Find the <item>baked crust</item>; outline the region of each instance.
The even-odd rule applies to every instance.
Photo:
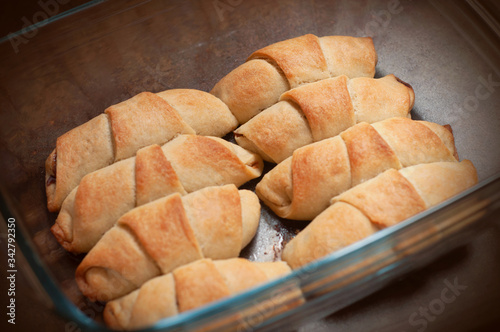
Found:
[[[320,214],[301,232],[285,246],[281,257],[294,269],[298,268],[368,236],[379,229],[394,225],[463,191],[477,183],[477,172],[470,161],[465,160],[461,162],[440,162],[416,165],[399,170],[391,169],[333,198],[330,206]]]
[[[297,149],[293,155],[268,172],[256,186],[256,192],[260,199],[274,211],[278,216],[289,219],[311,220],[327,207],[330,199],[348,189],[376,176],[386,170],[392,168],[397,169],[418,164],[442,161],[457,161],[454,156],[455,149],[451,132],[439,125],[405,118],[391,118],[374,124],[360,123],[346,130],[338,136],[320,141]]]
[[[107,231],[81,262],[76,271],[76,279],[82,293],[91,300],[106,301],[122,296],[139,287],[148,280],[161,274],[167,274],[179,267],[202,258],[220,259],[237,256],[246,244],[244,239],[251,238],[255,235],[260,214],[260,204],[242,205],[240,193],[234,185],[227,185],[205,188],[182,197],[177,193],[170,195],[136,208],[123,215],[111,229]],[[251,194],[245,190],[245,195]]]
[[[246,62],[233,70],[216,84],[210,92],[212,94],[220,99],[227,105],[238,121],[241,124],[246,122],[263,110],[269,107],[277,102],[282,93],[290,89],[289,83],[281,70],[274,65],[263,59],[255,59]]]
[[[208,136],[214,136],[221,137],[233,130],[238,126],[238,121],[229,109],[227,105],[218,98],[211,94],[202,91],[190,89],[170,89],[155,94],[163,99],[176,110],[184,122],[185,122],[194,130],[197,135]],[[200,105],[204,105],[204,109],[200,109]]]
[[[380,134],[375,130],[373,126],[366,123],[361,123],[349,129],[339,135],[346,145],[347,153],[349,157],[351,180],[350,188],[356,185],[374,177],[384,171],[391,168],[398,169],[402,167],[401,163],[396,152],[391,148]],[[392,128],[399,134],[398,128]],[[416,137],[410,133],[409,137]]]
[[[54,212],[59,210],[65,198],[79,183],[85,175],[102,168],[108,166],[117,161],[131,157],[141,148],[153,144],[163,144],[180,134],[193,134],[197,131],[205,135],[223,136],[236,128],[237,122],[226,105],[216,97],[208,93],[197,90],[187,89],[179,89],[155,94],[146,91],[106,109],[104,113],[73,129],[64,134],[57,139],[56,147],[46,160],[46,184],[47,204],[49,211]]]
[[[163,152],[171,164],[184,187],[187,192],[192,192],[205,187],[213,185],[221,185],[229,183],[234,183],[237,187],[251,179],[260,176],[263,168],[263,162],[257,155],[250,153],[238,146],[221,139],[213,137],[189,135],[182,135],[162,147]]]
[[[400,172],[414,187],[424,201],[427,208],[431,207],[440,203],[444,200],[443,197],[453,196],[476,184],[478,180],[477,175],[477,171],[470,160],[465,160],[460,163],[449,163],[443,162],[424,165],[418,165],[400,170]]]
[[[242,210],[241,199],[236,186],[225,186],[216,191],[203,189],[195,195],[187,195],[182,198],[182,203],[186,208],[187,215],[196,238],[198,239],[204,257],[209,257],[215,259],[224,259],[238,256],[242,248],[243,236]]]
[[[210,186],[232,184],[239,186],[262,173],[263,163],[260,157],[247,151],[236,145],[218,138],[193,135],[182,135],[162,146],[154,145],[139,150],[137,156],[116,163],[85,176],[78,187],[66,199],[54,225],[51,230],[63,247],[67,250],[75,253],[88,252],[105,232],[112,227],[121,216],[135,207],[176,192],[184,194]]]
[[[159,267],[162,274],[168,273],[175,268],[203,257],[200,246],[196,238],[187,216],[180,194],[176,193],[159,200],[136,208],[123,215],[118,221],[116,225],[126,228],[132,233],[143,248],[147,255],[151,257]],[[241,223],[241,217],[238,221]]]
[[[280,98],[280,102],[265,110],[234,131],[237,143],[252,151],[261,155],[265,160],[278,163],[292,155],[293,151],[305,145],[335,136],[357,123],[363,122],[372,123],[394,117],[402,117],[407,118],[413,106],[414,99],[412,89],[392,75],[377,79],[369,78],[359,78],[349,79],[344,75],[304,85],[286,92]]]
[[[114,160],[113,144],[111,138],[108,115],[102,114],[64,134],[57,139],[56,148],[49,156],[46,161],[46,184],[47,206],[49,211],[54,212],[59,210],[63,201],[66,197],[79,183],[83,176],[95,170],[111,164]]]
[[[286,249],[282,254],[282,259],[288,263],[294,269],[300,267],[360,240],[374,233],[377,229],[363,213],[351,205],[341,202],[333,205],[315,218],[313,222],[308,225],[306,229],[301,232],[291,241],[286,244]]]
[[[328,67],[322,50],[319,43],[319,38],[311,34],[307,34],[302,36],[272,44],[254,52],[247,60],[258,59],[267,59],[275,63],[283,72],[289,83],[291,88],[307,83],[318,81],[329,77]]]
[[[289,274],[292,270],[285,262],[269,262],[263,263],[253,262],[240,258],[233,258],[225,260],[218,260],[202,259],[178,268],[171,273],[150,280],[136,290],[125,296],[107,303],[103,313],[106,326],[116,330],[129,330],[143,328],[153,324],[160,319],[172,316],[179,313],[195,309],[201,306],[247,290],[270,280]],[[297,288],[273,297],[271,303],[260,303],[257,307],[244,311],[229,319],[245,324],[245,318],[265,315],[278,315],[282,308],[291,308],[303,303],[301,291]],[[270,305],[272,310],[262,312],[262,305]]]
[[[350,94],[356,117],[356,122],[365,122],[372,123],[380,121],[390,117],[409,117],[409,111],[413,108],[415,97],[413,88],[408,83],[404,82],[392,74],[376,79],[361,77],[349,80],[348,85],[349,94]]]
[[[304,84],[336,76],[345,75],[350,78],[359,77],[374,77],[377,58],[372,39],[367,37],[361,38],[342,36],[329,36],[319,38],[311,34],[304,35],[272,44],[252,53],[245,63],[234,69],[219,81],[210,92],[225,102],[241,124],[245,123],[265,109],[278,102],[281,95],[286,91]]]
[[[193,309],[230,295],[229,289],[222,275],[220,274],[211,260],[202,260],[180,267],[173,272],[177,297],[178,308],[180,313]],[[206,287],[208,283],[211,287]]]
[[[334,188],[340,191],[344,191],[350,188],[352,183],[351,174],[349,171],[349,156],[347,152],[345,142],[339,137],[335,139],[330,140],[323,145],[323,149],[305,148],[296,152],[292,158],[292,179],[293,191],[292,198],[293,202],[290,211],[288,211],[288,215],[298,219],[307,218],[313,213],[319,202],[324,201],[323,197],[330,195],[329,188]],[[303,201],[316,202],[307,206],[301,206],[293,203]],[[329,205],[325,204],[320,209],[324,209]],[[330,152],[325,154],[323,150],[327,150]]]
[[[350,78],[361,77],[374,77],[375,73],[375,66],[377,62],[377,54],[374,47],[373,41],[371,37],[332,36],[319,37],[320,43],[328,68],[331,77],[345,75]]]
[[[114,145],[114,151],[115,161],[120,160],[134,156],[138,149],[154,144],[164,144],[179,134],[193,134],[196,132],[185,123],[175,109],[164,100],[155,94],[147,92],[143,92],[121,103],[111,106],[104,111],[109,117],[110,126]]]
[[[332,202],[338,201],[347,203],[355,207],[370,219],[370,221],[379,227],[383,228],[394,225],[400,221],[425,210],[425,203],[409,181],[395,169],[389,169],[380,175],[361,184],[335,197]]]
[[[355,124],[355,116],[347,87],[347,76],[343,75],[338,77],[329,79],[319,82],[309,84],[302,87],[290,90],[283,94],[280,99],[294,101],[300,108],[306,118],[314,141],[317,141],[334,136]]]
[[[248,150],[259,154],[265,161],[274,162],[283,160],[290,156],[297,147],[305,146],[314,142],[309,125],[304,119],[305,115],[295,103],[284,101],[280,101],[254,117],[253,119],[235,130],[235,140],[239,145]]]
[[[373,124],[373,128],[379,133],[394,151],[398,157],[403,167],[424,163],[439,161],[454,161],[458,160],[454,156],[455,148],[450,149],[449,140],[450,132],[435,124],[430,126],[421,121],[410,121],[404,118],[396,118],[391,121],[384,121]],[[419,141],[419,145],[414,143]]]
[[[187,194],[172,166],[163,153],[159,145],[153,145],[149,147],[139,150],[136,155],[135,162],[135,192],[136,202],[135,206],[140,206],[164,196],[177,192],[183,195]]]

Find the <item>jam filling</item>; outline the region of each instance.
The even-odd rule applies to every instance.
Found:
[[[56,178],[54,176],[50,175],[49,176],[47,180],[47,186],[51,186],[49,185],[56,183]]]
[[[54,153],[51,163],[51,170],[53,174],[49,174],[49,176],[47,179],[47,183],[46,185],[48,186],[52,184],[56,183],[56,178],[57,160],[57,153],[58,152]]]
[[[400,83],[411,89],[413,89],[411,85],[409,83],[405,82],[400,79],[396,77],[396,80]]]

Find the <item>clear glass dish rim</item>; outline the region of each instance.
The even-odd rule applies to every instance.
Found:
[[[17,31],[10,33],[7,35],[0,38],[0,44],[6,42],[12,38],[21,36],[26,33],[37,29],[46,25],[67,17],[71,15],[82,11],[86,9],[104,2],[108,0],[92,0],[85,3],[58,14],[57,14],[37,23],[32,24]]]
[[[423,219],[429,217],[445,208],[451,208],[458,205],[463,198],[473,198],[480,195],[489,186],[500,180],[500,173],[497,173],[467,190],[444,202],[391,227],[379,231],[371,236],[294,271],[288,275],[245,292],[216,302],[198,309],[164,319],[152,326],[139,331],[159,331],[167,329],[176,329],[183,328],[187,324],[191,324],[208,319],[217,314],[233,315],[243,308],[250,308],[259,296],[264,296],[281,286],[292,283],[296,284],[306,273],[307,280],[320,281],[316,276],[337,264],[351,260],[361,253],[366,252],[369,248],[384,244],[405,231],[410,232],[409,227]],[[110,331],[108,328],[88,317],[70,301],[57,285],[49,270],[40,258],[38,253],[33,249],[33,245],[24,232],[20,227],[16,235],[16,242],[21,251],[43,288],[49,296],[58,313],[67,319],[76,323],[85,330],[98,331]],[[7,205],[4,195],[4,188],[0,189],[0,210],[6,222],[8,217],[14,215]],[[299,307],[284,312],[288,315],[292,314]],[[491,200],[483,209],[491,206],[495,202]]]

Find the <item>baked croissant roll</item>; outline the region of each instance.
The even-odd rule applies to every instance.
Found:
[[[260,157],[243,149],[237,145],[215,137],[191,135],[181,135],[162,146],[154,145],[139,150],[137,156],[116,163],[87,175],[82,180],[79,186],[74,189],[66,199],[51,231],[65,249],[74,253],[88,252],[107,230],[111,228],[122,215],[133,208],[175,192],[182,194],[189,193],[208,186],[231,184],[238,186],[262,174],[263,163]]]
[[[223,259],[237,257],[242,249],[249,243],[256,233],[260,216],[260,204],[255,194],[247,190],[239,190],[233,185],[205,188],[182,197],[177,193],[165,197],[136,208],[123,215],[89,252],[82,261],[76,271],[76,281],[83,294],[92,300],[105,301],[122,296],[139,287],[148,280],[161,274],[166,274],[180,266],[202,258]]]
[[[280,101],[262,112],[234,131],[237,143],[248,150],[258,153],[267,161],[278,163],[292,155],[293,151],[301,147],[336,135],[359,122],[371,123],[394,117],[409,117],[409,113],[414,105],[414,93],[411,87],[391,74],[379,79],[365,77],[349,79],[346,75],[336,77],[301,86],[286,92],[280,97]]]
[[[129,330],[142,328],[153,324],[160,319],[176,315],[180,313],[200,307],[214,301],[239,293],[268,281],[290,273],[291,271],[287,264],[283,262],[253,262],[240,258],[234,258],[225,260],[218,260],[202,259],[176,269],[171,273],[152,279],[144,284],[140,289],[136,290],[125,296],[107,303],[103,313],[105,322],[108,327],[119,330]]]
[[[229,108],[241,124],[246,122],[261,111],[278,102],[279,98],[285,91],[303,84],[341,75],[346,75],[350,78],[359,77],[374,77],[377,58],[372,39],[368,37],[359,38],[343,36],[328,36],[319,38],[311,34],[302,36],[276,43],[263,48],[251,54],[247,61],[229,73],[215,85],[211,92],[229,106]]]
[[[477,173],[472,163],[467,160],[460,162],[441,162],[417,165],[399,170],[391,169],[333,198],[332,205],[315,218],[308,226],[286,245],[283,251],[282,259],[295,269],[368,236],[380,229],[391,226],[444,201],[477,183]]]
[[[361,123],[350,128],[337,136],[314,143],[296,150],[293,155],[282,162],[265,175],[256,187],[256,192],[260,199],[279,216],[287,219],[311,220],[327,207],[331,198],[360,183],[369,179],[390,168],[398,169],[418,164],[442,161],[458,161],[452,132],[444,127],[434,123],[423,121],[417,121],[406,118],[391,118],[373,124]]]
[[[46,189],[48,209],[53,212],[59,210],[63,201],[86,174],[109,165],[117,161],[134,156],[138,149],[153,144],[163,144],[180,134],[195,134],[215,136],[221,137],[236,128],[237,121],[228,108],[223,102],[211,94],[197,90],[185,89],[163,91],[157,94],[144,92],[118,104],[111,106],[102,114],[60,136],[57,140],[56,147],[46,160]]]

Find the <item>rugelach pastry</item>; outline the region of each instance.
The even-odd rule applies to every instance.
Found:
[[[111,228],[122,215],[133,208],[175,192],[186,194],[210,186],[232,184],[239,186],[248,181],[261,175],[263,167],[262,159],[257,155],[247,151],[237,145],[216,137],[192,135],[180,135],[162,147],[155,145],[149,146],[138,151],[137,156],[116,163],[87,175],[82,180],[79,186],[74,189],[66,199],[51,231],[59,242],[65,249],[74,253],[88,252],[107,230]]]
[[[247,190],[239,190],[233,185],[205,188],[182,197],[176,193],[138,207],[123,215],[117,222],[99,241],[85,257],[76,270],[76,281],[83,294],[93,301],[108,301],[124,295],[138,288],[146,281],[159,275],[169,273],[178,267],[202,258],[223,259],[237,257],[242,249],[251,241],[257,231],[260,215],[260,204],[255,194]]]
[[[359,77],[374,77],[377,60],[377,55],[371,38],[367,37],[360,38],[344,36],[332,36],[318,37],[311,34],[302,36],[275,43],[252,53],[245,63],[234,69],[217,83],[210,92],[226,103],[239,122],[243,124],[263,110],[278,102],[281,95],[286,91],[304,84],[314,82],[331,77],[345,75],[350,78]]]
[[[363,183],[333,198],[332,205],[315,218],[310,224],[285,246],[282,257],[293,269],[298,268],[366,237],[380,229],[394,225],[410,217],[442,202],[476,184],[477,180],[477,173],[472,163],[467,160],[460,162],[441,162],[417,165],[398,170],[390,169],[374,178]]]
[[[125,101],[107,108],[104,113],[69,131],[58,138],[54,149],[47,159],[45,165],[46,172],[45,181],[48,209],[52,212],[58,211],[64,199],[79,183],[82,178],[87,174],[116,162],[133,156],[140,148],[153,144],[164,144],[180,134],[195,134],[221,137],[235,129],[238,123],[226,105],[219,99],[208,93],[191,89],[176,89],[157,93],[143,92]]]
[[[331,198],[369,179],[390,168],[398,169],[423,163],[458,160],[454,143],[453,134],[446,127],[430,122],[413,120],[406,118],[391,118],[374,124],[360,123],[334,137],[305,146],[295,151],[292,156],[280,163],[263,177],[256,187],[256,192],[260,199],[280,217],[290,219],[311,220],[328,207],[328,203]]]
[[[363,122],[372,123],[393,117],[408,117],[414,103],[414,93],[411,87],[391,74],[379,79],[369,78],[359,78],[349,79],[346,75],[340,76],[301,86],[286,92],[280,97],[280,101],[262,112],[234,131],[236,142],[241,146],[251,151],[258,153],[267,161],[278,163],[292,155],[293,151],[303,146],[328,138],[335,136],[357,123]]]
[[[235,258],[224,260],[218,260],[202,259],[178,268],[171,273],[152,279],[144,284],[140,289],[136,290],[125,296],[107,303],[104,312],[104,319],[107,326],[117,330],[129,330],[143,328],[153,324],[160,319],[176,315],[183,312],[188,311],[241,292],[273,279],[286,275],[291,271],[287,264],[283,262],[253,262],[240,258]],[[274,303],[276,307],[281,303]]]

